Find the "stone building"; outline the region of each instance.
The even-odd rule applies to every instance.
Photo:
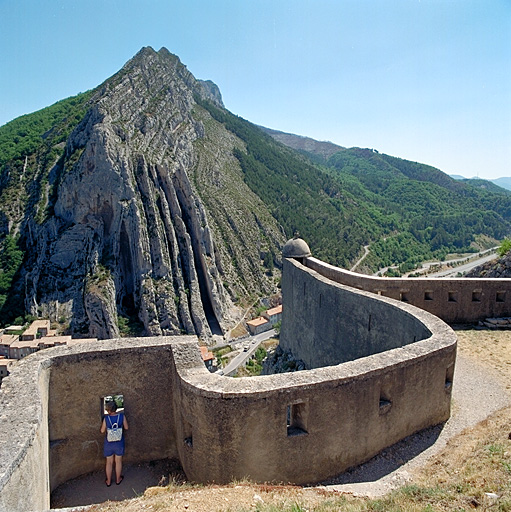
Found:
[[[272,324],[268,319],[263,316],[260,316],[246,322],[250,333],[253,336],[269,330],[272,328]]]
[[[270,308],[261,315],[265,318],[270,322],[272,326],[274,326],[279,322],[281,321],[282,315],[282,305],[280,305],[273,308]]]

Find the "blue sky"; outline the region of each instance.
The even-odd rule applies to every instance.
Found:
[[[257,124],[336,143],[343,146],[371,147],[385,153],[433,165],[448,173],[487,178],[511,176],[511,0],[61,0],[0,0],[0,125],[20,115],[34,111],[67,97],[94,87],[113,74],[143,46],[164,47],[178,56],[197,78],[213,80],[220,88],[227,109]]]

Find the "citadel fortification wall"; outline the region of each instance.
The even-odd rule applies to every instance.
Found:
[[[453,278],[449,279],[429,278],[383,278],[359,274],[333,266],[312,257],[303,258],[303,264],[331,280],[355,288],[408,303],[432,313],[450,324],[474,323],[485,318],[506,317],[511,315],[511,279],[501,278]]]
[[[284,350],[289,349],[295,357],[304,361],[308,369],[338,364],[394,349],[431,337],[432,333],[427,327],[429,316],[425,316],[414,307],[388,300],[384,300],[368,292],[353,293],[353,289],[333,281],[292,259],[285,259],[282,277],[283,313],[280,345]]]
[[[234,379],[209,373],[202,362],[195,337],[167,337],[101,341],[93,351],[90,344],[56,348],[36,353],[19,362],[0,388],[0,512],[49,509],[50,491],[66,480],[103,467],[102,436],[99,432],[101,397],[116,391],[124,394],[130,426],[126,439],[126,463],[132,463],[166,457],[179,459],[188,478],[192,481],[226,483],[235,478],[249,477],[254,480],[305,483],[320,481],[362,462],[415,431],[445,421],[449,416],[456,347],[456,335],[444,322],[426,312],[392,300],[352,289],[331,281],[294,260],[285,260],[283,291],[285,303],[281,336],[291,344],[296,322],[307,327],[309,339],[320,355],[325,366],[290,374]],[[325,353],[333,350],[338,356],[328,361]],[[328,306],[329,314],[311,311]],[[344,330],[346,343],[335,332]],[[327,340],[332,335],[339,343]],[[359,348],[349,352],[351,344]]]
[[[0,512],[48,510],[50,492],[60,484],[79,475],[103,468],[103,435],[99,431],[101,423],[101,398],[114,392],[122,392],[125,396],[130,427],[127,437],[126,463],[177,457],[174,427],[173,397],[175,373],[171,344],[189,343],[197,350],[197,338],[191,337],[147,338],[99,341],[92,351],[90,343],[68,347],[59,347],[38,352],[19,361],[0,387]],[[155,422],[153,414],[156,409],[159,419]]]

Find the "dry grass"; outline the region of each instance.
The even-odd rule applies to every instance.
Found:
[[[358,498],[321,489],[284,486],[257,485],[244,482],[223,486],[205,486],[195,487],[189,484],[173,483],[166,487],[148,489],[143,497],[117,503],[110,502],[92,507],[91,512],[130,512],[147,510],[166,512],[182,511],[195,512],[246,512],[250,511],[263,512],[435,512],[445,511],[458,512],[475,510],[511,512],[511,408],[507,408],[494,414],[486,420],[450,440],[445,449],[433,458],[414,475],[413,484],[401,488],[380,499]],[[457,331],[459,342],[458,351],[474,359],[474,364],[484,364],[490,372],[500,377],[509,387],[511,383],[511,331]]]
[[[261,344],[267,351],[271,349],[275,349],[276,347],[279,343],[279,339],[277,338],[269,338],[269,339],[262,342]]]
[[[242,323],[239,323],[231,332],[231,338],[234,339],[244,336],[248,334],[248,332]]]

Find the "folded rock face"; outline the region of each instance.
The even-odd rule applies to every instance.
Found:
[[[191,333],[206,337],[224,332],[237,318],[233,301],[256,291],[269,290],[270,282],[261,268],[261,254],[267,249],[277,252],[283,238],[273,218],[257,209],[261,205],[244,184],[231,152],[243,144],[212,119],[194,101],[195,94],[221,105],[221,99],[216,85],[197,81],[178,59],[163,49],[158,52],[148,48],[143,50],[98,90],[85,117],[68,139],[64,161],[58,176],[58,193],[53,216],[40,228],[33,247],[35,261],[26,277],[26,307],[33,313],[69,317],[73,332],[104,338],[119,336],[118,314],[138,321],[147,335]]]

